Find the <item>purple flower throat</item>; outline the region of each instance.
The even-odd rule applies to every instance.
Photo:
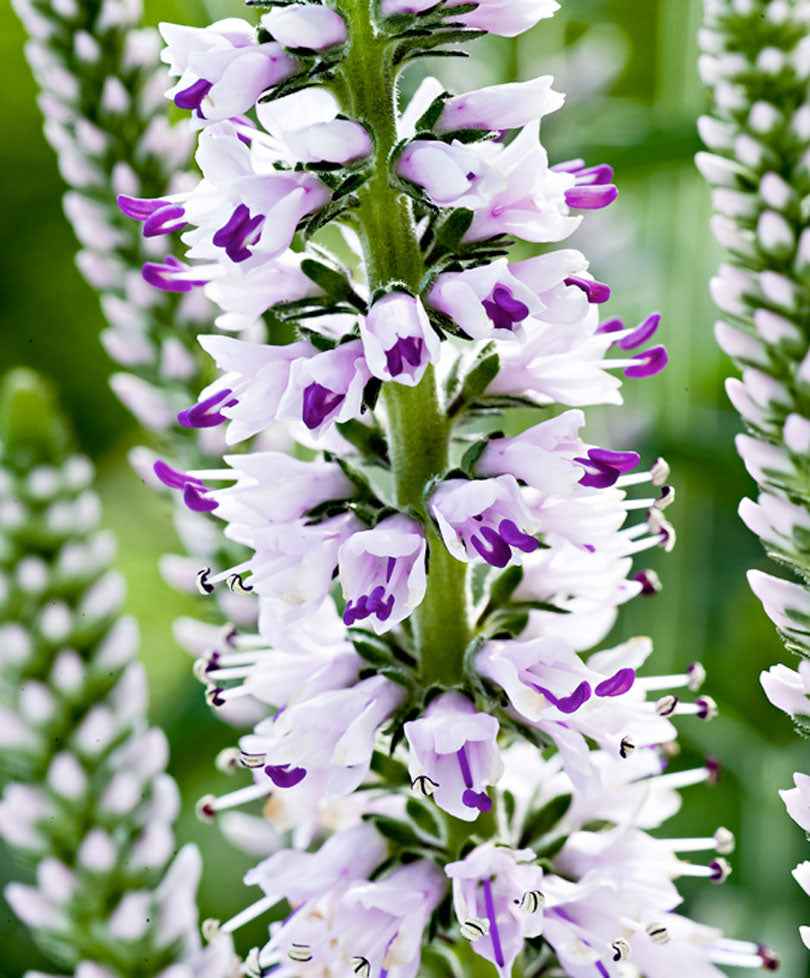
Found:
[[[369,593],[361,595],[356,602],[348,601],[343,614],[343,621],[349,627],[359,621],[374,615],[383,623],[389,619],[393,611],[396,600],[394,594],[386,595],[386,585],[378,584]],[[390,584],[397,563],[396,558],[389,556],[386,567],[386,584]]]
[[[424,342],[420,337],[398,337],[396,342],[386,353],[388,371],[393,378],[402,374],[406,369],[406,363],[415,368],[420,366],[423,354]]]
[[[258,241],[261,228],[265,220],[265,216],[261,214],[251,217],[247,206],[240,203],[234,210],[227,223],[217,230],[213,237],[213,244],[217,247],[223,248],[230,259],[236,263],[240,263],[245,261],[253,255],[248,246],[253,245]]]
[[[525,553],[530,553],[539,549],[539,543],[531,536],[521,531],[514,521],[507,519],[502,519],[499,524],[497,529],[487,525],[481,525],[470,538],[470,543],[482,558],[494,567],[504,568],[511,560],[513,547]],[[473,517],[477,522],[483,522],[483,516]]]
[[[514,298],[512,291],[506,285],[498,284],[494,289],[490,298],[483,300],[482,304],[495,329],[513,331],[516,325],[529,317],[530,310],[524,303]]]
[[[338,394],[316,382],[312,382],[303,392],[303,401],[302,416],[304,423],[309,430],[316,430],[332,413],[336,411],[345,399],[345,394]]]

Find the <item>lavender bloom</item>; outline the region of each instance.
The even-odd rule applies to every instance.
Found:
[[[426,587],[426,542],[420,525],[401,514],[384,520],[373,529],[353,534],[342,546],[339,555],[340,581],[347,604],[343,616],[344,623],[349,626],[359,622],[368,623],[376,633],[386,632],[411,615],[424,598]]]
[[[275,8],[262,17],[262,26],[284,47],[321,51],[345,42],[348,36],[345,23],[340,15],[330,9],[311,4],[295,3],[282,8]]]
[[[449,0],[446,5],[453,20],[462,23],[471,28],[486,31],[493,34],[506,37],[514,37],[530,29],[542,19],[551,17],[559,8],[559,4],[554,0],[481,0],[473,11],[462,14],[454,14],[452,8],[461,5],[461,0]],[[436,6],[435,0],[383,0],[382,9],[384,15],[418,13]]]
[[[513,475],[501,475],[496,478],[467,481],[459,479],[445,480],[434,492],[430,501],[430,510],[437,522],[444,542],[451,554],[459,560],[472,560],[479,558],[496,567],[504,567],[516,558],[515,551],[527,554],[539,550],[539,542],[525,530],[533,527],[533,520],[521,496],[521,491]]]
[[[292,364],[288,385],[278,406],[278,418],[302,421],[308,430],[319,436],[336,421],[346,421],[359,417],[362,410],[363,391],[371,375],[363,353],[363,344],[358,341],[352,341],[306,359],[298,359]]]
[[[236,18],[228,18],[201,29],[166,23],[160,24],[160,31],[167,45],[161,57],[169,66],[169,74],[177,80],[166,94],[178,107],[195,111],[200,120],[214,122],[236,116],[250,109],[264,91],[288,78],[296,69],[296,62],[276,43],[257,44],[255,28],[246,21]]]
[[[368,774],[377,730],[389,718],[404,696],[403,689],[379,675],[348,688],[325,692],[291,706],[273,718],[262,721],[252,734],[244,736],[240,743],[243,754],[251,759],[252,764],[263,767],[265,775],[280,790],[295,790],[311,804],[322,798],[342,797],[356,790]]]
[[[410,748],[409,770],[414,790],[433,797],[438,806],[452,815],[465,821],[474,821],[481,812],[488,812],[493,806],[485,788],[497,782],[502,772],[502,765],[497,745],[498,723],[494,717],[476,712],[474,706],[465,696],[449,691],[432,701],[423,717],[405,724],[405,732]]]
[[[793,670],[782,664],[778,664],[761,673],[760,680],[767,697],[772,704],[792,717],[801,716],[810,716],[810,662],[802,659],[797,670]]]
[[[564,96],[552,90],[553,76],[541,76],[531,81],[494,86],[453,96],[446,101],[436,126],[436,132],[449,133],[466,129],[502,131],[524,127],[561,108],[564,103]]]
[[[201,402],[228,390],[227,399],[231,404],[220,409],[223,418],[229,419],[226,437],[228,444],[236,444],[256,434],[277,418],[291,381],[292,369],[297,361],[313,357],[316,351],[308,342],[302,341],[284,346],[268,346],[220,336],[200,336],[199,341],[204,350],[213,357],[217,365],[224,373],[218,380],[201,392]]]
[[[469,939],[475,952],[494,964],[502,978],[508,978],[526,937],[539,937],[543,932],[543,870],[537,866],[535,852],[526,849],[517,850],[486,843],[472,850],[463,860],[446,864],[445,873],[452,880],[454,911],[463,935]]]
[[[437,360],[440,352],[440,342],[430,323],[420,300],[402,292],[392,292],[375,302],[361,324],[360,331],[366,363],[372,375],[386,381],[393,381],[415,387],[421,379],[428,364]]]

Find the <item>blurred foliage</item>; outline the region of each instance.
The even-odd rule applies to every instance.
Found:
[[[723,823],[738,835],[733,877],[722,889],[685,880],[688,909],[705,921],[777,946],[783,956],[783,974],[795,978],[810,974],[796,930],[810,909],[788,872],[808,852],[801,831],[788,820],[776,791],[789,783],[793,770],[807,767],[807,750],[794,737],[789,721],[770,708],[760,690],[757,674],[782,656],[780,642],[745,583],[745,569],[767,563],[736,515],[738,500],[752,488],[732,445],[739,424],[722,391],[729,367],[714,343],[707,283],[720,258],[708,232],[708,193],[691,162],[698,147],[694,121],[705,105],[696,74],[695,34],[700,22],[702,0],[566,0],[559,16],[517,41],[481,40],[473,60],[435,67],[458,89],[552,72],[569,98],[566,110],[544,122],[544,138],[554,161],[578,156],[615,163],[622,196],[617,206],[594,217],[575,243],[588,253],[594,273],[614,286],[610,314],[637,320],[656,307],[663,313],[672,363],[661,379],[626,384],[626,409],[593,412],[592,441],[605,433],[614,447],[638,446],[650,461],[659,453],[670,461],[679,498],[671,514],[681,537],[673,555],[652,558],[666,585],[662,596],[637,601],[624,611],[615,638],[646,632],[656,640],[655,672],[678,671],[698,659],[709,669],[708,689],[720,703],[721,717],[708,725],[686,718],[681,724],[685,766],[711,752],[724,762],[725,776],[717,788],[690,788],[684,810],[666,829],[667,835],[706,835]],[[142,624],[142,653],[153,683],[153,720],[166,728],[173,748],[172,770],[184,792],[185,812],[177,833],[182,841],[197,839],[207,861],[201,915],[225,918],[247,901],[240,878],[248,862],[193,816],[193,801],[205,791],[223,789],[228,780],[213,771],[212,758],[234,735],[206,710],[186,657],[171,641],[170,621],[197,603],[169,592],[154,572],[156,558],[173,536],[169,505],[138,485],[125,460],[126,449],[142,437],[106,387],[111,367],[96,340],[102,322],[94,297],[73,268],[75,242],[61,212],[62,187],[51,152],[41,137],[34,87],[22,56],[23,31],[7,6],[0,9],[0,81],[5,103],[2,203],[5,224],[0,271],[0,366],[32,364],[55,378],[83,449],[96,458],[107,522],[120,537],[121,567],[129,581],[129,607]],[[151,0],[148,18],[195,22],[239,12],[239,0],[210,0],[206,10],[189,0]],[[0,929],[6,978],[36,965],[30,944],[5,905],[0,902]]]

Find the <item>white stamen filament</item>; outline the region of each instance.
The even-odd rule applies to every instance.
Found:
[[[262,798],[271,793],[275,789],[273,783],[269,781],[265,784],[250,785],[211,800],[210,807],[213,811],[218,812],[241,806]]]
[[[253,920],[273,907],[280,899],[278,896],[271,894],[260,899],[243,910],[222,925],[221,931],[225,933],[233,933],[239,928]]]

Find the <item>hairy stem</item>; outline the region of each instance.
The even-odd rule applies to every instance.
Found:
[[[427,483],[447,470],[451,426],[445,413],[433,368],[429,366],[420,384],[413,389],[396,383],[385,384],[383,396],[387,414],[390,451],[399,506],[412,508],[425,518],[430,554],[427,596],[413,618],[423,680],[452,686],[460,681],[464,654],[470,635],[466,595],[466,565],[452,558],[425,512],[424,495]],[[396,74],[384,39],[378,35],[370,13],[370,0],[343,0],[340,6],[350,28],[350,48],[341,71],[351,114],[365,124],[375,139],[374,174],[360,192],[359,217],[371,292],[397,283],[417,293],[425,268],[415,229],[410,199],[393,186],[390,176],[391,155],[397,143],[396,114]]]

